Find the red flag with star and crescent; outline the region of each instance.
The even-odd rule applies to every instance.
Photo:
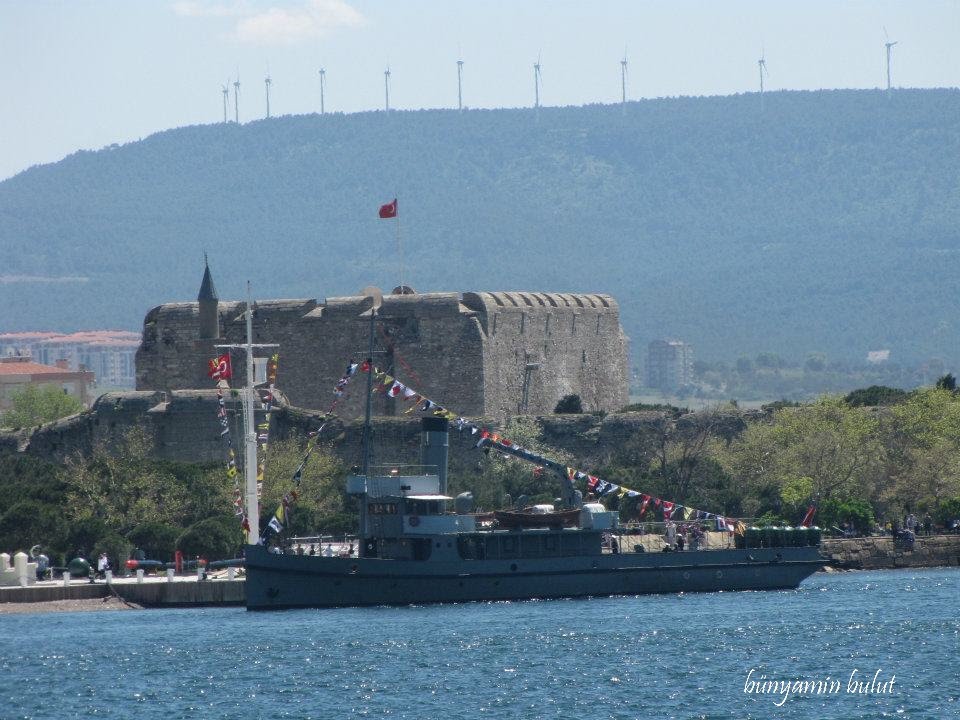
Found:
[[[225,380],[232,377],[232,368],[229,354],[225,353],[208,361],[208,376],[213,379],[220,380]]]
[[[398,201],[396,198],[391,202],[380,206],[379,211],[379,218],[384,219],[395,218],[398,214]]]

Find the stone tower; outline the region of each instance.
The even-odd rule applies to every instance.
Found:
[[[203,340],[220,339],[219,307],[218,309],[219,299],[212,278],[207,260],[205,255],[205,269],[198,296],[199,332],[199,339]]]

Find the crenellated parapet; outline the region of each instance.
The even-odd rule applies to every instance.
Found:
[[[614,411],[627,404],[628,371],[627,339],[621,327],[617,302],[610,295],[536,292],[447,292],[383,296],[375,332],[374,363],[424,394],[465,415],[498,417],[551,413],[558,400],[567,394],[579,394],[586,410]],[[312,299],[272,300],[253,303],[254,343],[279,343],[280,362],[277,383],[295,405],[326,410],[333,399],[331,390],[350,359],[362,359],[367,353],[371,299],[364,296],[331,297],[322,302]],[[137,355],[137,389],[166,391],[212,386],[206,374],[207,361],[218,353],[214,345],[244,343],[246,303],[207,300],[203,309],[200,302],[162,305],[151,310],[145,318],[142,343]],[[347,417],[362,413],[362,391],[350,391],[341,402],[337,411]],[[405,409],[398,400],[377,395],[374,412],[381,415],[398,415]],[[235,374],[243,373],[243,358],[234,356]],[[216,324],[209,318],[216,301]],[[213,286],[206,271],[203,283]]]

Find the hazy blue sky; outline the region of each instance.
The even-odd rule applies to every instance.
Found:
[[[54,161],[78,149],[136,140],[161,129],[222,120],[221,85],[241,74],[240,119],[246,121],[264,116],[264,76],[272,75],[271,105],[274,116],[319,111],[319,67],[327,68],[326,110],[353,112],[383,107],[383,69],[392,69],[391,106],[401,108],[456,106],[456,58],[464,58],[464,103],[474,107],[529,106],[533,100],[533,62],[542,55],[543,101],[547,106],[619,101],[621,57],[628,53],[630,98],[734,93],[757,90],[757,61],[763,47],[769,70],[769,89],[870,88],[885,84],[884,25],[895,46],[892,77],[898,86],[937,87],[960,85],[960,0],[859,1],[711,0],[640,1],[450,0],[392,2],[369,0],[62,0],[0,0],[0,69],[4,99],[0,106],[0,180],[36,163]]]

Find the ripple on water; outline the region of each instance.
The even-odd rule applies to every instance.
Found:
[[[944,718],[960,716],[955,661],[960,645],[960,621],[956,616],[960,569],[817,575],[797,591],[700,594],[413,607],[248,613],[237,609],[218,609],[0,616],[0,668],[3,672],[2,717],[36,720],[69,717],[160,719],[193,718],[535,718],[878,718]],[[780,680],[836,678],[846,682],[850,672],[896,674],[894,695],[794,697],[777,709],[774,696],[743,693],[749,670]]]

